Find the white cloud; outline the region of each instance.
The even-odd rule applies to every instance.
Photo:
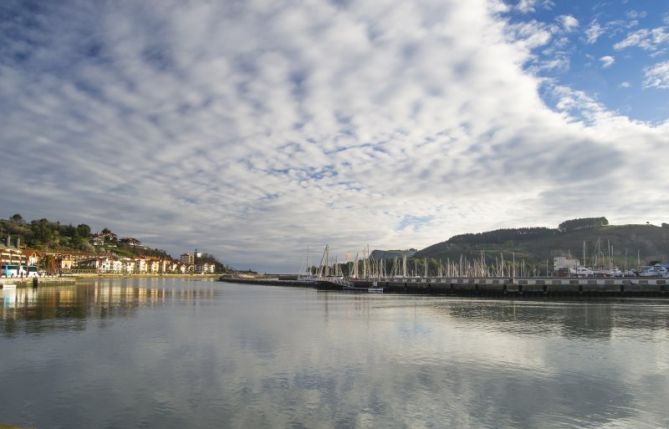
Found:
[[[615,44],[613,49],[620,50],[631,47],[638,47],[645,50],[652,51],[659,49],[660,45],[669,42],[669,33],[666,27],[659,27],[652,29],[640,29],[627,35],[625,39]]]
[[[604,32],[604,28],[597,22],[594,20],[586,30],[587,43],[594,44],[598,39]]]
[[[553,1],[549,0],[519,0],[516,6],[516,10],[520,11],[522,13],[531,13],[536,12],[536,10],[540,8],[547,9],[551,9],[555,5]]]
[[[621,81],[620,87],[623,88],[630,88],[631,86],[632,85],[628,82],[627,81],[623,81],[622,83]]]
[[[645,18],[647,15],[647,11],[642,11],[630,10],[626,12],[626,16],[628,19],[632,19]]]
[[[669,61],[665,61],[644,69],[644,76],[645,78],[643,83],[645,88],[669,89]]]
[[[557,18],[560,23],[565,31],[570,32],[572,31],[579,26],[579,22],[578,21],[575,17],[568,15],[562,15]]]
[[[610,56],[603,56],[599,59],[602,64],[602,66],[603,68],[607,68],[614,64],[615,60],[614,57]]]
[[[0,143],[7,148],[0,175],[2,183],[22,182],[22,191],[0,193],[0,205],[29,218],[46,217],[110,228],[175,252],[196,247],[219,255],[225,262],[271,270],[295,270],[303,261],[304,249],[328,243],[341,254],[365,246],[392,248],[429,245],[456,233],[523,224],[557,224],[561,220],[599,210],[613,219],[643,214],[645,220],[664,219],[668,198],[644,188],[646,183],[664,183],[668,178],[655,150],[669,144],[669,126],[638,123],[610,111],[584,93],[557,86],[549,89],[556,99],[556,110],[549,108],[538,94],[544,80],[527,70],[541,48],[553,39],[557,27],[531,23],[512,25],[487,0],[410,2],[364,1],[337,4],[316,0],[304,3],[252,1],[236,3],[157,1],[105,4],[78,8],[66,3],[40,12],[39,26],[12,28],[11,37],[0,34],[0,47],[16,53],[0,65]],[[419,228],[398,228],[403,219],[430,219]]]

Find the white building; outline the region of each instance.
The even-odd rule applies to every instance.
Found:
[[[569,257],[560,256],[554,258],[554,271],[564,270],[565,269],[570,270],[574,270],[580,266],[580,261],[577,259]]]
[[[146,273],[147,271],[147,262],[145,259],[141,258],[136,258],[135,261],[135,272],[138,273]]]

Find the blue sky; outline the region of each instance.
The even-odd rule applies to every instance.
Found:
[[[612,110],[638,120],[656,122],[663,122],[669,115],[669,99],[664,91],[645,83],[647,70],[669,60],[669,8],[666,2],[659,0],[637,1],[571,1],[529,2],[526,10],[511,10],[511,20],[515,23],[525,23],[535,21],[546,27],[555,26],[554,34],[546,44],[537,49],[537,61],[528,66],[533,67],[549,64],[554,67],[545,66],[538,74],[574,89],[584,91]],[[551,104],[553,100],[546,96],[546,102]],[[565,32],[565,21],[568,28]]]
[[[327,243],[341,258],[366,248],[421,248],[460,233],[516,226],[554,226],[568,218],[605,215],[612,222],[667,222],[669,171],[664,154],[669,144],[669,5],[660,1],[433,0],[419,1],[376,0],[349,2],[323,0],[218,2],[162,0],[93,2],[76,0],[54,2],[7,0],[0,2],[0,142],[3,152],[0,201],[4,218],[18,212],[28,219],[43,217],[110,228],[176,254],[195,247],[215,254],[229,264],[271,271],[294,271],[304,263],[305,248],[320,249]]]

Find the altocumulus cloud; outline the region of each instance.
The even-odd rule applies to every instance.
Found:
[[[6,217],[14,212],[114,228],[175,252],[198,246],[233,264],[269,270],[295,270],[302,262],[305,247],[316,248],[327,242],[341,253],[369,244],[375,247],[420,247],[465,231],[525,224],[553,224],[569,216],[606,214],[613,220],[662,220],[669,207],[669,196],[657,190],[669,177],[658,150],[669,144],[669,125],[637,122],[608,110],[589,95],[547,82],[528,67],[539,44],[532,31],[519,32],[507,22],[505,3],[483,0],[307,2],[189,2],[160,0],[136,2],[42,2],[4,1],[0,6],[0,143],[4,152],[0,178],[5,185],[0,201]],[[397,228],[409,219],[424,219],[419,228]],[[549,108],[539,94],[553,96],[556,108]]]

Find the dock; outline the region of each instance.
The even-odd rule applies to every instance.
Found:
[[[516,278],[421,277],[411,278],[346,279],[349,283],[358,288],[383,288],[384,292],[397,293],[466,296],[492,296],[509,297],[532,296],[557,297],[565,296],[632,297],[669,297],[669,279],[660,278]],[[326,278],[314,280],[247,279],[222,278],[223,281],[248,284],[307,287],[337,290],[344,289],[340,281],[331,281]]]
[[[5,284],[10,285],[14,285],[18,287],[24,287],[33,286],[36,278],[37,282],[40,286],[45,285],[54,285],[71,284],[75,282],[76,278],[72,277],[56,276],[43,276],[41,277],[24,277],[0,278],[0,289],[2,289]]]

